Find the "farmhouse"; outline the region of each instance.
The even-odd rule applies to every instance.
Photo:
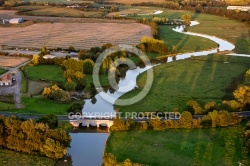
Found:
[[[3,78],[0,78],[0,86],[11,85],[12,85],[12,75],[10,74],[5,74],[1,77]]]
[[[227,10],[235,10],[246,11],[250,11],[250,6],[229,6],[228,5]]]
[[[14,24],[24,23],[23,22],[25,21],[21,18],[12,18],[14,19],[10,19],[9,22],[9,23]]]

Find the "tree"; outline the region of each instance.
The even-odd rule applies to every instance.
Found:
[[[250,69],[246,72],[245,77],[246,80],[249,84],[250,82]]]
[[[83,73],[86,74],[92,74],[94,65],[94,63],[91,59],[87,59],[83,61]]]
[[[191,21],[191,15],[187,14],[183,14],[185,15],[181,15],[183,16],[181,17],[185,22],[186,25],[190,25],[191,23],[190,19]]]
[[[56,128],[58,125],[58,119],[56,115],[52,114],[48,114],[47,115],[40,117],[37,121],[38,123],[42,123],[49,124],[47,125],[51,128]]]
[[[39,56],[37,55],[33,55],[33,57],[31,61],[32,64],[37,65],[39,64]]]
[[[70,79],[67,79],[72,81],[68,81],[64,84],[64,88],[68,91],[74,91],[76,87],[77,86],[75,82]]]
[[[46,155],[47,157],[56,158],[61,158],[67,153],[67,149],[63,146],[60,143],[60,142],[50,138],[47,138],[45,143],[41,149],[40,149],[42,153]]]
[[[44,55],[46,55],[50,53],[47,49],[46,46],[43,46],[41,50],[41,54]]]
[[[70,106],[67,110],[67,113],[71,113],[71,112],[75,113],[80,112],[81,114],[83,107],[84,103],[74,103],[74,104]]]
[[[197,101],[192,100],[187,102],[185,110],[191,112],[193,114],[197,115],[198,114],[202,114],[202,109]]]
[[[216,127],[216,120],[218,115],[218,111],[214,110],[213,112],[209,112],[208,116],[211,118],[212,122],[212,127]]]
[[[177,50],[175,46],[173,44],[172,46],[171,53],[173,54],[177,54]]]
[[[185,111],[181,114],[180,123],[181,127],[186,128],[191,128],[192,126],[193,121],[192,114],[189,112]]]
[[[241,109],[242,108],[250,104],[250,87],[248,86],[243,86],[241,87],[240,87],[233,92],[234,95],[237,100],[241,105]]]

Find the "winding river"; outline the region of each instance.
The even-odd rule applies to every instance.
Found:
[[[73,164],[74,166],[78,166],[85,165],[92,166],[101,165],[102,161],[102,156],[104,149],[106,141],[109,135],[108,133],[71,133],[72,139],[71,146],[68,150],[68,154],[71,155]],[[109,92],[101,92],[95,96],[97,102],[91,102],[91,100],[86,100],[84,107],[82,111],[86,113],[87,112],[97,112],[101,113],[105,111],[111,114],[115,115],[115,111],[113,105],[115,101],[109,102],[105,101],[101,96],[101,93],[107,93],[116,99],[125,93],[133,89],[136,85],[136,79],[139,74],[151,68],[151,66],[148,66],[144,68],[138,68],[131,70],[127,70],[125,78],[119,81],[119,88],[116,92],[112,93],[108,91]],[[215,49],[204,51],[179,54],[176,56],[176,60],[188,58],[192,55],[195,56],[199,56],[211,54],[217,52],[217,49],[220,51],[232,51],[235,47],[233,44],[217,37],[201,34],[190,32],[184,32],[184,25],[179,27],[173,28],[174,31],[188,35],[200,36],[211,40],[217,43],[219,47]],[[250,55],[242,54],[230,54],[228,55],[243,56],[250,57]],[[196,21],[191,21],[191,26],[194,26],[200,24]],[[172,58],[169,58],[168,62],[172,62]]]

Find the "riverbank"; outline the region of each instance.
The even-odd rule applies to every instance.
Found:
[[[165,166],[166,165],[181,165],[185,166],[196,165],[236,165],[240,163],[247,166],[249,163],[249,157],[244,152],[241,135],[242,133],[242,125],[237,125],[239,126],[224,128],[191,129],[171,129],[163,131],[152,131],[154,130],[140,131],[113,132],[108,139],[105,152],[114,154],[118,162],[121,162],[128,158],[133,162],[149,165]]]
[[[172,111],[177,108],[181,113],[189,100],[197,100],[203,105],[208,102],[214,101],[214,102],[218,103],[222,102],[224,96],[228,96],[231,99],[233,99],[232,91],[241,83],[240,79],[244,79],[244,73],[250,68],[249,58],[245,57],[240,57],[225,55],[219,55],[216,54],[212,55],[196,57],[159,65],[154,67],[154,78],[153,85],[146,97],[137,103],[127,106],[115,106],[115,109],[121,112],[143,112]],[[137,77],[137,84],[139,89],[131,91],[118,98],[123,99],[130,98],[138,94],[144,86],[148,74],[143,73]],[[242,73],[243,77],[239,77]]]

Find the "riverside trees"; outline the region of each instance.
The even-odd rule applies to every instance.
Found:
[[[63,157],[66,153],[70,143],[71,139],[68,133],[60,129],[50,129],[48,125],[43,123],[36,123],[33,119],[22,121],[16,116],[8,117],[0,116],[0,147],[8,148],[9,149],[20,152],[24,152],[30,154],[37,154],[42,155],[53,158],[59,158]]]

